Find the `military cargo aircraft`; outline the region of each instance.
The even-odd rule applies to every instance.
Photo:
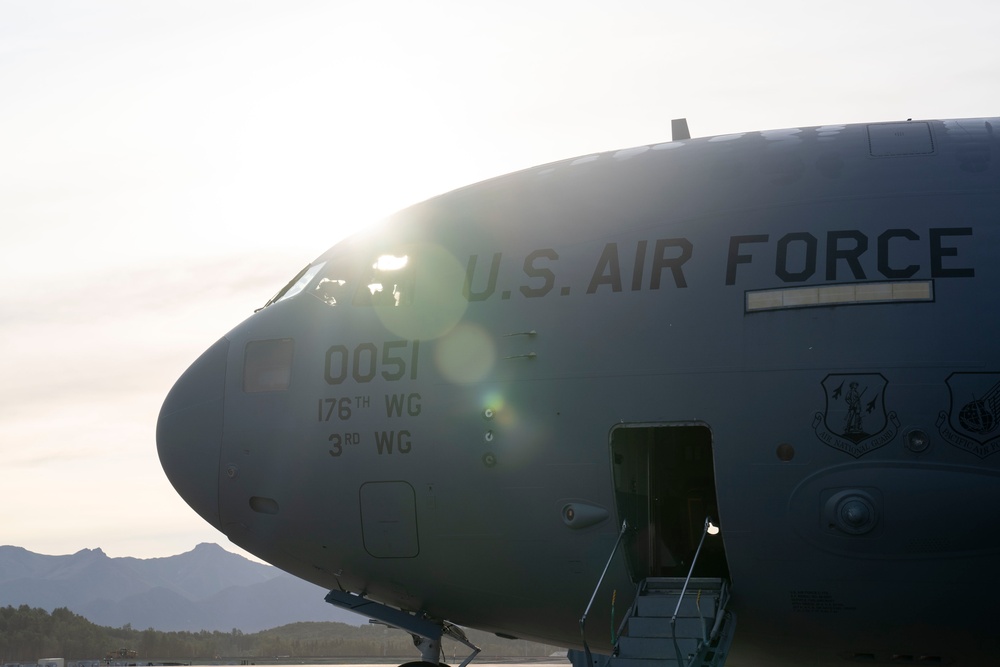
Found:
[[[334,246],[308,266],[261,309],[216,342],[180,377],[163,404],[157,427],[158,454],[168,478],[187,503],[232,542],[276,566],[330,590],[328,601],[414,633],[423,663],[438,664],[442,635],[463,639],[459,625],[566,646],[577,665],[982,665],[996,661],[1000,618],[1000,307],[1000,118],[832,125],[690,139],[683,131],[671,141],[575,158],[499,177],[431,199]]]

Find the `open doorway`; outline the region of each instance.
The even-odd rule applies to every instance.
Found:
[[[630,527],[626,548],[631,574],[636,582],[649,577],[686,577],[689,571],[708,516],[719,526],[711,431],[706,424],[689,422],[673,424],[621,424],[611,430],[611,453],[619,521],[627,520]],[[694,576],[728,578],[729,574],[721,535],[707,535],[694,569]]]

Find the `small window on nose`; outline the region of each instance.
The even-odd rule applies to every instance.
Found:
[[[289,389],[294,346],[293,338],[256,341],[248,342],[245,349],[243,384],[243,390],[248,393],[282,391]]]

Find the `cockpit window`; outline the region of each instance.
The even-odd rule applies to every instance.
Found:
[[[327,272],[316,284],[314,288],[311,290],[311,294],[328,305],[332,306],[340,304],[346,304],[349,300],[349,282],[345,278],[339,277],[331,272]]]
[[[325,266],[325,262],[321,262],[313,265],[308,265],[303,269],[284,287],[267,302],[262,308],[265,308],[273,304],[296,295],[303,291],[306,287]]]
[[[345,269],[341,263],[336,261],[324,262],[324,268],[313,285],[307,292],[329,306],[344,305],[350,302],[350,296],[356,281],[349,269]]]
[[[384,306],[395,307],[412,304],[413,299],[413,276],[412,265],[409,256],[385,254],[376,258],[367,274],[367,278],[358,289],[353,300],[353,305],[364,306]]]
[[[408,255],[383,254],[372,258],[360,272],[355,264],[353,269],[349,263],[346,267],[335,261],[322,262],[309,267],[304,271],[269,303],[282,300],[304,291],[330,306],[342,306],[348,304],[358,306],[395,307],[409,305],[413,302],[413,263]]]

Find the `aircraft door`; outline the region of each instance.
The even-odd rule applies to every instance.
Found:
[[[622,424],[611,430],[611,453],[619,521],[626,520],[632,528],[627,536],[626,552],[632,577],[637,582],[648,577],[686,577],[703,531],[706,517],[712,517],[714,523],[719,526],[711,434],[707,425],[698,423],[676,424]],[[729,578],[721,536],[707,536],[693,572],[695,576]]]

